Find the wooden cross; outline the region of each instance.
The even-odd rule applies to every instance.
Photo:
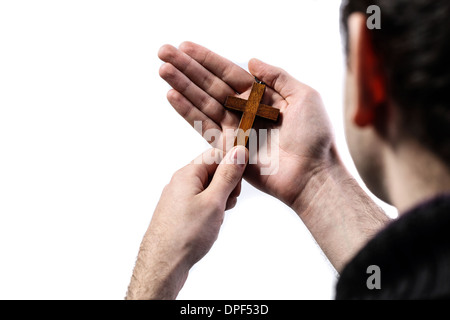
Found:
[[[246,136],[246,132],[253,127],[254,120],[257,116],[274,121],[277,121],[280,110],[267,105],[261,104],[261,101],[266,87],[265,83],[260,81],[255,78],[256,81],[253,84],[250,95],[248,100],[246,100],[231,96],[228,97],[225,104],[225,108],[243,112],[242,117],[240,121],[238,134],[235,140],[234,146],[240,145],[246,146],[248,141],[248,133]]]

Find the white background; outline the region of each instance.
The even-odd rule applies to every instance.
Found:
[[[148,225],[162,189],[174,172],[208,148],[201,138],[171,107],[166,99],[167,85],[159,78],[158,71],[161,64],[157,57],[158,48],[165,43],[177,45],[186,40],[197,42],[244,66],[253,57],[284,68],[297,78],[320,91],[335,127],[341,153],[347,165],[355,172],[346,149],[342,126],[342,99],[344,67],[339,29],[339,0],[205,1],[126,1],[53,1],[0,1],[0,299],[122,299],[125,294],[141,239]],[[288,207],[245,184],[237,207],[228,213],[218,241],[206,258],[194,266],[179,299],[329,299],[334,297],[335,273],[300,220]]]

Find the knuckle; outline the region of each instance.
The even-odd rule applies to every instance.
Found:
[[[207,212],[216,212],[218,208],[219,209],[225,206],[222,195],[216,192],[212,192],[212,190],[207,190],[207,192],[205,192],[197,199],[199,199],[197,204],[198,204],[203,208],[208,208]]]
[[[235,184],[236,178],[237,178],[237,174],[235,170],[233,170],[226,168],[229,170],[223,170],[221,173],[221,177],[222,181],[228,184]],[[228,166],[232,167],[232,165],[230,165]]]
[[[203,97],[200,103],[200,108],[203,112],[207,114],[211,114],[214,118],[219,118],[224,116],[225,114],[225,108],[222,108],[217,105],[217,101],[208,97]]]
[[[163,189],[161,194],[164,195],[170,194],[172,191],[172,185],[173,184],[169,183],[165,185]]]
[[[186,174],[188,167],[184,167],[184,168],[177,170],[173,175],[171,180],[171,184],[174,183],[176,184],[177,183],[181,180],[186,176]]]
[[[217,196],[215,196],[208,199],[208,205],[212,210],[216,212],[219,211],[223,211],[225,210],[225,206],[226,204]]]
[[[321,100],[321,96],[319,92],[313,88],[312,88],[308,86],[304,92],[305,94],[305,98],[308,100],[312,101],[316,101]]]
[[[202,77],[201,82],[201,87],[205,88],[209,88],[213,86],[216,78],[211,75],[212,74],[207,73]]]

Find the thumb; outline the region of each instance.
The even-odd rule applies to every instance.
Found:
[[[237,146],[232,149],[223,159],[217,168],[217,169],[211,182],[206,191],[211,194],[212,197],[220,199],[225,206],[230,195],[241,180],[249,157],[247,148],[241,146]]]
[[[304,84],[298,81],[283,69],[269,65],[257,59],[251,59],[248,65],[250,73],[265,83],[279,93],[284,99],[288,98],[298,91],[298,87]]]

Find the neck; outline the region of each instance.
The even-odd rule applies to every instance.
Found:
[[[450,193],[450,168],[434,154],[415,142],[406,142],[394,149],[390,148],[385,152],[385,168],[386,186],[388,190],[392,204],[399,210],[400,214],[404,213],[425,201],[442,194],[446,193]]]

